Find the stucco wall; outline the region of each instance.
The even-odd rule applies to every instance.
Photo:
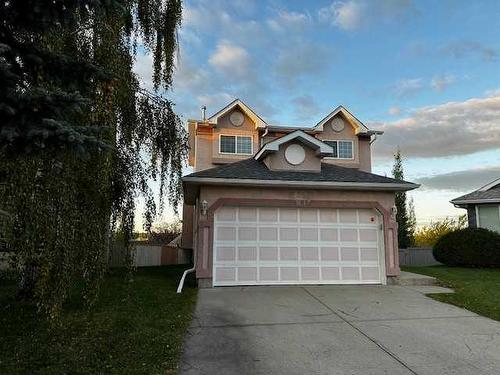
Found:
[[[350,124],[347,120],[344,120],[345,127],[342,131],[338,132],[334,131],[331,127],[329,121],[324,127],[323,132],[318,133],[315,137],[321,140],[344,140],[353,141],[353,159],[351,160],[328,158],[323,159],[324,162],[347,167],[356,168],[360,168],[360,162],[359,141],[358,137],[355,133],[355,129]],[[340,115],[337,115],[342,118],[344,118]]]
[[[396,276],[400,274],[398,258],[397,224],[389,213],[394,205],[394,192],[362,191],[321,190],[266,188],[250,188],[214,186],[205,186],[200,189],[199,201],[207,201],[209,209],[206,215],[202,215],[197,209],[197,239],[195,243],[195,249],[197,256],[197,278],[206,279],[211,279],[212,275],[213,216],[216,209],[221,205],[236,205],[310,207],[364,208],[375,208],[382,214],[384,226],[384,242],[386,262],[386,275],[391,276]]]
[[[300,142],[292,142],[294,141],[280,145],[279,150],[276,152],[271,154],[265,158],[264,162],[269,169],[274,170],[281,170],[304,171],[320,172],[321,168],[321,159],[316,155],[316,151],[307,146]],[[285,151],[288,146],[293,144],[297,144],[303,147],[305,151],[305,159],[303,163],[296,165],[290,164],[286,159],[285,155]]]
[[[371,151],[370,138],[368,137],[360,137],[358,138],[359,146],[359,169],[366,172],[371,172],[372,168],[371,167]]]

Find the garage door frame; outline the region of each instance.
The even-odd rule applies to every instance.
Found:
[[[264,285],[315,285],[319,284],[348,285],[353,285],[386,284],[387,280],[386,263],[386,256],[387,258],[385,243],[386,238],[385,227],[386,219],[385,212],[379,208],[377,202],[313,202],[309,201],[308,204],[297,204],[297,201],[282,201],[264,202],[260,201],[259,204],[238,201],[233,203],[230,200],[213,208],[211,215],[213,233],[211,240],[212,256],[211,272],[213,279],[213,286]],[[380,226],[377,231],[378,264],[380,275],[380,280],[376,281],[350,280],[303,280],[295,282],[285,281],[278,281],[267,283],[259,281],[251,282],[217,283],[215,280],[215,247],[216,237],[215,232],[216,228],[215,211],[223,206],[244,207],[250,207],[257,208],[262,207],[263,202],[265,207],[282,208],[296,208],[294,209],[307,208],[319,209],[323,208],[344,209],[373,209],[379,217],[378,222]],[[300,261],[295,263],[297,267],[300,267]],[[336,227],[343,225],[337,222]],[[318,267],[321,267],[321,262],[318,262]],[[280,226],[280,222],[273,224]],[[257,267],[259,266],[257,261]]]

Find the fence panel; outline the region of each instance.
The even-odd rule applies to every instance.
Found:
[[[417,248],[414,248],[399,249],[399,260],[401,266],[425,266],[440,265],[440,262],[436,261],[432,253],[432,248],[415,247]]]

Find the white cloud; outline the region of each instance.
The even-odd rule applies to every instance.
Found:
[[[345,30],[355,30],[361,26],[363,19],[363,11],[364,5],[357,1],[347,1],[349,2],[334,1],[331,5],[320,9],[318,14],[321,21],[329,22],[333,25]]]
[[[283,10],[278,13],[277,17],[267,20],[267,24],[272,30],[282,32],[284,31],[289,32],[290,30],[299,31],[303,31],[311,22],[311,18],[309,14],[292,11]]]
[[[390,122],[372,122],[368,127],[382,130],[386,133],[374,144],[377,155],[390,158],[398,145],[407,157],[444,157],[458,155],[465,155],[487,150],[500,149],[500,96],[494,97],[474,98],[461,102],[451,102],[440,105],[424,107],[413,111],[410,117]]]
[[[250,62],[250,56],[246,50],[242,47],[234,44],[226,40],[222,40],[217,44],[215,52],[209,57],[209,62],[213,67],[229,76],[233,75],[238,77],[243,78],[249,74]]]
[[[439,76],[436,76],[432,78],[431,82],[431,86],[435,91],[442,92],[452,84],[456,82],[456,80],[455,76],[451,75],[443,75]]]
[[[394,89],[396,95],[401,97],[411,95],[423,89],[425,86],[424,80],[421,78],[416,78],[412,79],[406,79],[400,80],[395,84]]]
[[[384,22],[400,20],[402,16],[410,13],[417,14],[411,0],[381,0],[375,1],[371,0],[349,0],[347,1],[333,1],[329,6],[321,8],[318,12],[318,17],[320,21],[329,23],[341,29],[350,31],[365,27],[376,22]]]
[[[393,116],[399,116],[401,114],[401,110],[400,108],[396,106],[393,106],[388,109],[388,113]]]

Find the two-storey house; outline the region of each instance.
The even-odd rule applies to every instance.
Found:
[[[267,123],[240,100],[234,101],[207,119],[188,121],[190,150],[189,163],[195,171],[183,178],[184,194],[182,247],[193,250],[197,281],[200,286],[296,284],[385,284],[388,277],[399,275],[397,235],[394,202],[395,192],[415,189],[418,185],[381,176],[371,173],[371,144],[382,132],[369,129],[341,105],[312,127],[298,128],[275,126]]]

